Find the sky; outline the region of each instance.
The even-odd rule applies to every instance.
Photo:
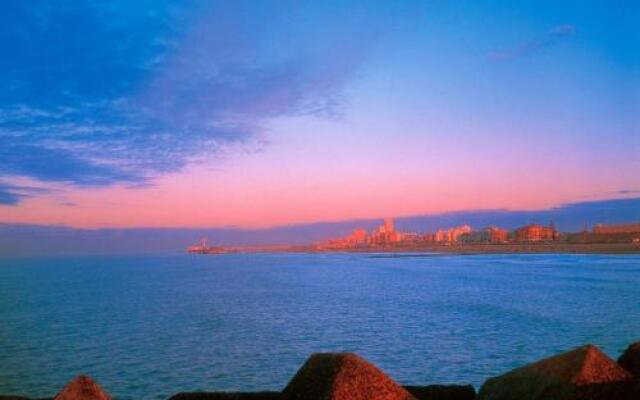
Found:
[[[379,218],[345,220],[330,222],[303,223],[263,228],[235,228],[231,227],[195,228],[191,227],[165,228],[132,227],[120,228],[76,228],[65,226],[22,224],[0,224],[0,257],[35,256],[166,254],[184,253],[184,248],[204,237],[216,245],[239,246],[306,245],[344,236],[358,228],[372,230],[382,224]],[[640,221],[640,197],[627,199],[597,200],[565,204],[547,209],[523,211],[511,210],[478,210],[409,216],[396,219],[394,224],[402,232],[434,232],[439,229],[469,224],[475,229],[496,225],[510,230],[534,222],[547,224],[551,223],[562,232],[579,232],[592,229],[597,223],[626,223],[630,220]]]
[[[6,1],[0,6],[0,222],[5,224],[62,225],[74,228],[234,228],[259,229],[285,225],[486,210],[546,210],[575,203],[640,197],[640,5],[637,1],[523,2],[476,1],[460,2],[422,1],[128,1]]]

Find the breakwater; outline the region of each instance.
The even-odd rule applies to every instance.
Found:
[[[528,400],[636,400],[640,398],[640,341],[630,345],[617,361],[610,358],[597,347],[589,344],[525,365],[486,380],[478,392],[470,385],[401,386],[379,368],[353,353],[317,353],[310,356],[304,364],[281,391],[245,392],[198,392],[180,393],[168,396],[169,400],[318,400]],[[90,377],[79,375],[54,396],[52,400],[111,400],[109,393]],[[0,396],[0,400],[32,400],[26,397],[11,395]]]

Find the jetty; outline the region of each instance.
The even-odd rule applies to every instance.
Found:
[[[471,384],[417,386],[401,385],[376,366],[354,353],[313,353],[281,391],[235,392],[186,392],[169,395],[168,400],[397,400],[617,400],[640,400],[640,341],[630,345],[616,362],[594,345],[588,344],[531,363],[487,379],[477,392]],[[89,376],[79,375],[70,382],[56,395],[46,400],[112,400],[111,396]],[[0,396],[0,400],[32,400],[28,396]]]

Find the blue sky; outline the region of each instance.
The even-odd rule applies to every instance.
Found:
[[[633,1],[603,2],[446,2],[152,1],[4,1],[0,15],[0,73],[4,79],[0,97],[0,221],[103,226],[107,217],[96,198],[134,199],[158,210],[173,204],[196,207],[169,197],[161,204],[152,203],[160,191],[181,193],[183,198],[251,196],[268,199],[283,191],[302,192],[309,183],[331,209],[344,208],[327,215],[305,208],[310,199],[291,195],[289,208],[300,210],[293,216],[268,203],[254,202],[227,219],[214,211],[230,206],[222,200],[214,201],[208,224],[251,225],[238,216],[256,207],[264,212],[253,217],[263,225],[470,209],[479,198],[479,208],[538,208],[640,188],[640,75],[640,5]],[[368,187],[387,185],[403,198],[414,198],[415,204],[395,208],[391,205],[359,212],[349,190],[354,187],[367,196],[385,196]],[[157,214],[136,221],[134,209],[123,206],[116,211],[138,227],[158,218]],[[225,183],[237,179],[270,184],[273,192],[248,184],[243,187]],[[207,182],[208,192],[192,193],[181,182]],[[478,193],[476,171],[490,193],[510,187],[494,197]],[[359,181],[330,185],[325,182],[342,173]],[[191,217],[165,219],[167,225],[194,225]],[[524,201],[540,189],[550,194],[547,200]],[[371,172],[380,158],[387,159],[383,175]],[[291,166],[305,172],[292,177]],[[62,216],[50,221],[43,214]]]

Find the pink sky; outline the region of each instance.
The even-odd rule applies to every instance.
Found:
[[[594,168],[587,168],[591,161],[575,157],[569,164],[565,155],[570,155],[571,143],[557,142],[558,156],[548,153],[544,145],[535,141],[510,143],[508,149],[480,140],[458,144],[445,138],[396,133],[393,127],[377,126],[376,141],[366,141],[364,135],[351,134],[340,139],[339,130],[370,129],[349,121],[290,119],[275,122],[270,129],[272,137],[262,137],[269,143],[259,152],[230,151],[227,157],[199,163],[182,172],[158,178],[152,187],[131,189],[121,185],[90,189],[57,184],[51,194],[27,199],[17,206],[0,206],[0,220],[7,222],[42,224],[62,224],[79,227],[218,227],[222,226],[263,227],[309,222],[392,216],[403,216],[451,211],[501,208],[525,210],[546,208],[573,201],[618,197],[614,192],[628,185],[635,177],[631,174],[617,174],[604,163]],[[517,147],[530,149],[525,158]],[[304,130],[313,130],[316,135],[300,134]],[[23,180],[23,184],[34,185],[33,181]]]
[[[317,2],[258,7],[246,2],[203,3],[202,8],[156,4],[151,9],[124,4],[42,9],[42,15],[25,10],[24,21],[6,20],[6,61],[0,68],[8,90],[0,99],[0,223],[62,224],[78,227],[264,227],[300,223],[488,209],[536,210],[579,201],[634,196],[640,189],[640,81],[636,43],[628,38],[637,33],[637,17],[600,4],[580,13],[551,4],[513,8],[425,2],[373,2],[369,4]],[[79,22],[58,26],[58,20]]]

